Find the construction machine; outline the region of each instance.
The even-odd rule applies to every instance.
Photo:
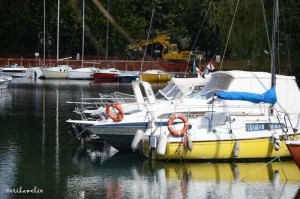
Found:
[[[170,37],[167,35],[160,35],[148,40],[143,40],[136,42],[138,43],[131,44],[127,46],[127,51],[129,58],[135,58],[138,56],[143,56],[144,54],[145,48],[147,54],[154,58],[156,57],[160,57],[167,61],[192,61],[194,60],[198,62],[205,59],[205,52],[203,51],[179,51],[178,48],[177,44],[173,43],[170,43]]]

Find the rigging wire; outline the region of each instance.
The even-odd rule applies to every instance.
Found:
[[[270,53],[271,51],[271,47],[269,33],[268,34],[269,31],[268,30],[266,17],[266,13],[264,5],[264,0],[261,0],[261,4],[263,15],[265,28],[268,42],[269,50]]]
[[[220,65],[220,66],[219,70],[223,69],[222,68],[225,55],[225,52],[226,54],[228,44],[232,29],[233,25],[236,15],[237,10],[240,0],[237,0],[237,1],[234,13],[231,24],[228,35],[225,47],[222,58]],[[217,78],[214,84],[214,88],[216,88],[218,81],[219,77],[219,73],[217,77]]]
[[[199,29],[195,40],[192,47],[191,51],[193,51],[197,42],[198,39],[201,31],[202,31],[202,26],[203,28],[204,22],[205,22],[211,7],[213,1],[211,1],[209,5],[208,9],[203,20]],[[187,72],[189,67],[189,62],[187,62],[186,69],[185,71]]]
[[[213,1],[211,1],[209,5],[209,7],[206,13],[201,25],[198,31],[196,38],[192,47],[192,51],[193,50],[195,46],[201,31],[205,21],[206,21],[207,16],[208,16],[209,11]]]
[[[146,43],[147,44],[148,44],[149,36],[150,38],[150,33],[152,26],[153,18],[155,10],[155,5],[153,8],[150,22],[148,32]],[[144,53],[141,65],[141,71],[142,71],[145,58],[146,54],[147,45],[146,44],[144,51]]]
[[[221,69],[222,68],[225,55],[225,52],[226,54],[228,44],[232,29],[233,25],[236,15],[237,10],[240,0],[237,0],[237,2],[233,18],[231,24],[231,25],[227,39],[225,47],[222,58],[220,66],[220,71]]]

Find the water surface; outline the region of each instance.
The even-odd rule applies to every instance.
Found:
[[[71,138],[69,125],[64,121],[75,116],[74,105],[65,103],[69,101],[78,101],[82,98],[97,97],[99,92],[104,93],[110,93],[116,91],[128,93],[132,93],[131,84],[96,84],[86,81],[14,79],[8,88],[0,91],[0,129],[1,134],[0,145],[0,198],[116,198],[293,198],[300,195],[300,171],[292,161],[274,162],[269,164],[263,163],[210,163],[186,162],[178,163],[150,161],[138,154],[119,153],[107,145],[101,144],[95,146],[86,144]],[[44,193],[15,193],[21,190],[42,190]],[[154,85],[154,91],[159,89],[164,85]]]

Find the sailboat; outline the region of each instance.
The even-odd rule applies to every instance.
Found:
[[[59,65],[55,67],[43,68],[41,69],[44,76],[44,78],[49,79],[65,79],[69,76],[68,75],[67,71],[73,69],[68,65]],[[62,60],[66,59],[70,59],[68,58],[59,59],[59,27],[60,19],[59,15],[60,11],[60,0],[58,0],[58,8],[57,25],[57,63]]]
[[[99,71],[99,69],[94,67],[90,67],[84,68],[84,44],[85,26],[85,0],[83,0],[82,9],[82,20],[83,18],[82,25],[82,55],[81,64],[81,68],[69,70],[67,71],[68,73],[68,78],[71,79],[93,79],[93,76],[95,72]]]
[[[219,71],[213,74],[209,82],[206,83],[204,90],[211,88],[212,93],[207,110],[203,116],[193,118],[186,115],[175,112],[168,120],[167,125],[163,125],[152,129],[148,128],[149,132],[140,139],[140,148],[142,148],[142,152],[147,158],[164,160],[175,159],[187,159],[229,161],[245,159],[260,159],[291,156],[285,144],[285,140],[293,138],[300,138],[299,126],[300,110],[300,101],[299,103],[300,92],[294,77],[279,75],[275,75],[275,52],[277,24],[277,17],[273,17],[275,18],[273,30],[271,73],[238,71]],[[274,0],[274,6],[278,6],[277,0]],[[136,139],[141,138],[137,132]],[[200,95],[206,96],[200,92]]]

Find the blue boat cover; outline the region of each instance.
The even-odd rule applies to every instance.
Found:
[[[274,105],[277,101],[277,99],[276,92],[274,87],[272,87],[264,93],[263,94],[259,94],[246,92],[217,92],[216,94],[218,98],[228,100],[238,100],[247,101],[255,103],[266,102],[264,103],[269,103]]]

